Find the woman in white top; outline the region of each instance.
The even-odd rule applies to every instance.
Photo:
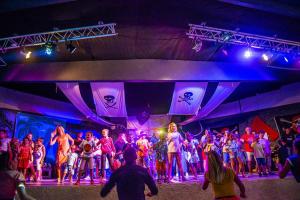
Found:
[[[182,178],[182,182],[186,180],[184,176],[181,160],[181,148],[183,140],[183,139],[178,131],[177,133],[177,125],[173,122],[172,121],[169,125],[167,138],[168,150],[168,163],[169,161],[168,170],[168,178],[170,181],[172,170],[172,164],[175,156],[179,171],[179,172]]]

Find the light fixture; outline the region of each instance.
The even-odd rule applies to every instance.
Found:
[[[247,49],[244,53],[244,57],[248,59],[249,58],[252,56],[252,53],[250,49]]]
[[[76,50],[77,49],[72,43],[72,42],[67,43],[66,41],[66,48],[72,55]]]
[[[32,52],[30,51],[26,51],[25,48],[24,49],[20,51],[20,54],[24,56],[26,58],[24,59],[29,59],[31,56]]]
[[[191,48],[197,52],[199,52],[202,48],[202,40],[198,38],[195,40],[195,44],[193,48]]]
[[[45,45],[45,54],[48,55],[52,55],[56,48],[56,44],[52,42],[47,42]]]
[[[269,60],[269,56],[268,55],[264,53],[263,55],[262,53],[262,58],[264,61],[268,61]]]
[[[289,62],[288,58],[285,56],[284,55],[284,60],[287,64]]]

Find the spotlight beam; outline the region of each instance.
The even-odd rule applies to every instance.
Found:
[[[111,23],[109,24],[98,24],[98,25],[67,29],[55,31],[45,32],[18,36],[3,38],[0,39],[0,51],[5,52],[10,49],[14,49],[22,47],[27,47],[32,46],[43,45],[50,41],[62,42],[69,41],[73,41],[85,39],[90,39],[94,38],[105,37],[116,36],[117,34],[115,30],[116,23]]]

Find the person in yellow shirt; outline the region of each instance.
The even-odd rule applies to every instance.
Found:
[[[211,151],[207,153],[208,165],[208,170],[209,171],[205,172],[204,178],[204,182],[202,188],[205,191],[208,187],[210,182],[212,185],[215,197],[215,199],[222,200],[237,200],[240,198],[236,196],[234,189],[234,184],[235,182],[238,186],[240,190],[240,197],[244,198],[246,197],[245,192],[245,188],[242,182],[241,181],[231,168],[224,167],[223,164],[221,157],[215,151]]]

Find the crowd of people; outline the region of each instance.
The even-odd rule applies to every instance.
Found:
[[[176,123],[170,123],[166,134],[160,130],[155,130],[152,138],[142,132],[138,135],[126,133],[120,133],[118,137],[115,141],[109,136],[109,129],[103,129],[101,139],[95,137],[92,132],[86,132],[83,139],[83,133],[77,133],[75,140],[68,134],[67,134],[62,126],[57,126],[50,136],[50,145],[58,144],[56,159],[57,181],[62,184],[67,176],[69,181],[73,183],[73,177],[78,178],[75,184],[79,184],[83,174],[89,175],[91,183],[94,184],[94,177],[100,178],[100,182],[104,182],[106,178],[107,167],[112,172],[124,164],[124,159],[123,154],[126,149],[131,147],[136,149],[137,157],[137,164],[147,169],[152,177],[156,178],[158,183],[164,182],[168,183],[174,176],[178,176],[180,181],[185,181],[187,174],[193,175],[193,179],[197,179],[199,173],[203,173],[208,170],[207,156],[210,151],[216,151],[221,158],[224,166],[232,169],[237,175],[241,174],[242,177],[251,176],[253,171],[257,172],[259,176],[266,176],[273,173],[271,165],[271,154],[272,152],[266,131],[261,130],[257,133],[246,126],[244,134],[240,134],[236,131],[231,131],[228,129],[223,129],[221,133],[214,134],[208,130],[205,130],[203,135],[198,139],[189,133],[179,134]],[[20,171],[29,180],[40,181],[42,177],[42,168],[46,154],[46,149],[43,143],[43,138],[39,138],[34,142],[32,133],[27,134],[25,138],[20,143],[17,138],[9,139],[5,130],[0,130],[1,148],[1,154],[6,154],[10,168]],[[285,129],[286,134],[282,136],[277,147],[273,148],[273,152],[277,149],[278,157],[278,169],[280,170],[284,165],[288,156],[292,155],[293,151],[292,145],[295,138],[290,129]]]
[[[83,174],[89,174],[91,184],[94,184],[94,176],[100,176],[100,183],[106,182],[106,165],[113,173],[100,195],[105,196],[117,182],[129,183],[123,178],[129,174],[133,178],[139,172],[135,180],[151,187],[152,195],[157,194],[157,188],[153,182],[156,178],[157,183],[170,182],[174,176],[178,176],[179,181],[186,181],[186,173],[190,173],[196,180],[200,171],[204,173],[203,189],[207,188],[209,183],[212,183],[216,198],[224,196],[234,196],[233,183],[235,182],[240,187],[241,197],[245,197],[245,189],[238,175],[245,177],[245,167],[249,174],[255,169],[259,176],[271,174],[271,149],[267,133],[263,131],[255,132],[249,127],[245,127],[245,133],[241,135],[224,128],[223,133],[214,135],[207,129],[199,140],[189,133],[179,134],[176,123],[170,123],[167,133],[156,130],[150,139],[147,134],[141,133],[137,137],[133,134],[120,133],[116,141],[109,137],[109,129],[103,129],[101,139],[96,138],[92,132],[86,132],[84,139],[82,133],[78,133],[75,139],[66,133],[62,126],[57,126],[50,136],[50,145],[58,144],[56,158],[57,182],[62,184],[67,176],[72,183],[75,174],[77,178],[75,185],[79,185]],[[31,132],[20,142],[15,138],[9,139],[5,130],[0,130],[0,155],[2,163],[7,163],[3,169],[10,169],[14,173],[18,170],[19,183],[26,180],[41,181],[42,169],[46,154],[46,149],[43,143],[43,138],[38,138],[35,142]],[[283,179],[290,170],[299,182],[299,168],[300,164],[299,155],[299,133],[296,137],[286,130],[286,134],[281,138],[279,151],[285,152],[284,156],[279,153],[285,160],[280,160],[279,175]],[[124,183],[125,191],[117,191],[125,196],[126,191],[133,190],[131,195],[142,195]],[[138,179],[140,175],[144,179]],[[294,145],[292,149],[289,144]]]

